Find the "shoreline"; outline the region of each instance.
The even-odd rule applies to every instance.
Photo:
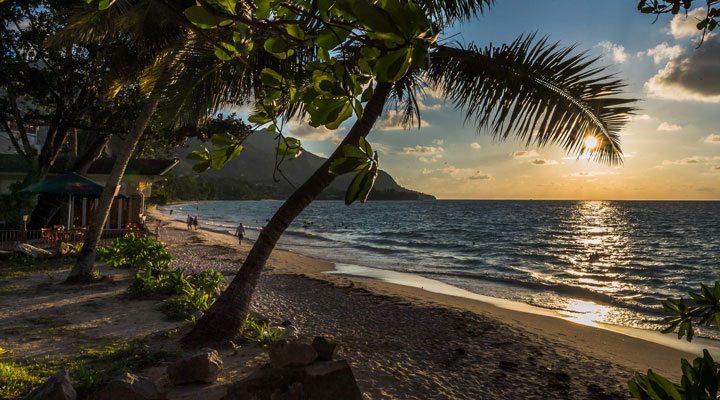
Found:
[[[691,343],[657,332],[600,323],[582,323],[555,311],[508,300],[481,295],[421,276],[373,268],[356,266],[354,271],[347,271],[348,264],[339,264],[341,270],[336,269],[336,263],[277,248],[269,260],[265,273],[294,275],[343,287],[350,286],[368,291],[371,295],[396,298],[422,306],[450,309],[469,312],[496,320],[535,335],[558,342],[570,348],[619,365],[633,371],[645,371],[650,368],[672,379],[680,377],[680,358],[691,359],[700,354],[702,348],[709,348],[713,354],[720,354],[720,348],[716,342],[706,339],[697,339]],[[211,246],[219,245],[237,250],[236,238],[223,230],[205,228],[198,229]],[[185,230],[182,222],[171,219],[166,214],[155,208],[147,213],[160,219],[173,229]],[[246,253],[253,241],[245,240],[240,253]]]

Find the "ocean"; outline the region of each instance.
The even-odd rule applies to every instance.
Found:
[[[338,201],[316,201],[301,214],[280,240],[279,247],[307,255],[325,259],[343,266],[371,267],[420,275],[480,294],[517,301],[556,311],[571,318],[648,329],[657,329],[663,316],[660,302],[666,298],[680,296],[704,283],[712,283],[720,277],[720,202],[626,201],[448,201],[378,201],[347,206]],[[160,208],[166,213],[173,209],[172,219],[184,220],[188,214],[197,215],[201,226],[233,233],[239,221],[245,225],[248,238],[255,239],[263,225],[281,205],[281,201],[212,201],[178,204]],[[715,332],[704,332],[704,336],[719,338]]]

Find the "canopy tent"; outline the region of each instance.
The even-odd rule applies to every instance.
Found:
[[[21,193],[35,193],[68,194],[68,208],[67,229],[72,229],[71,212],[74,203],[73,196],[99,197],[105,187],[97,183],[76,173],[67,173],[46,178],[45,180],[38,182],[20,190]]]

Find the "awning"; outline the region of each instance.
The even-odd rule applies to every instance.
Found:
[[[103,186],[87,178],[75,173],[69,173],[60,175],[49,177],[44,180],[31,185],[21,190],[20,193],[43,193],[66,194],[76,196],[84,196],[99,197],[103,190]]]

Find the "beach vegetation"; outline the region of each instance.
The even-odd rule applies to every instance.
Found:
[[[691,361],[681,359],[680,364],[682,375],[679,385],[649,369],[645,374],[638,372],[628,383],[629,389],[634,398],[641,400],[717,400],[720,387],[720,364],[714,360],[708,351],[704,348],[702,357],[698,357]],[[689,292],[689,299],[680,298],[663,301],[663,309],[670,315],[665,318],[666,327],[661,331],[666,334],[677,333],[678,340],[684,338],[688,341],[692,341],[695,336],[695,327],[699,325],[707,327],[720,327],[720,282],[716,282],[712,287],[702,284],[698,292],[693,291]]]
[[[249,340],[265,346],[270,346],[285,340],[285,332],[284,328],[278,327],[271,327],[268,321],[260,322],[251,317],[250,314],[247,314],[243,323],[243,337]]]
[[[112,267],[151,270],[155,271],[168,269],[172,259],[172,255],[165,244],[153,237],[148,235],[136,235],[131,233],[125,236],[117,238],[110,242],[107,246],[98,248],[98,255],[101,260]]]

